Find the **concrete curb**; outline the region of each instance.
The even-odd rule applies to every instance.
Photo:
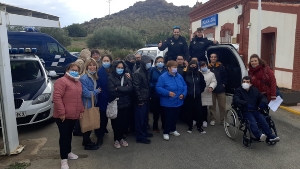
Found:
[[[280,106],[281,109],[287,110],[287,111],[297,115],[300,115],[300,111],[295,110],[291,108],[284,106]]]

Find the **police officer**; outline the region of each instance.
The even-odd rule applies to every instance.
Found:
[[[179,56],[183,56],[185,60],[187,60],[189,56],[188,51],[188,44],[186,43],[186,39],[180,35],[180,26],[174,26],[173,29],[173,36],[164,41],[163,44],[161,41],[158,45],[158,49],[161,51],[165,50],[168,47],[167,58],[165,58],[166,61],[171,60],[177,61],[176,60],[178,55]]]
[[[199,59],[198,60],[199,62],[203,61],[207,62],[207,60],[205,56],[205,52],[208,47],[212,45],[216,45],[218,42],[216,40],[212,41],[207,39],[206,36],[204,39],[203,34],[203,28],[197,28],[197,32],[195,37],[193,38],[191,42],[190,41],[189,51],[191,58],[195,57]]]

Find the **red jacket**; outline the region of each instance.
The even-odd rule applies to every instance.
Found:
[[[272,98],[276,98],[276,79],[273,71],[267,66],[262,66],[260,65],[254,68],[252,67],[249,68],[249,75],[251,78],[251,82],[254,86],[258,88],[260,92],[265,93],[267,96],[269,102],[271,99]]]
[[[82,101],[82,86],[80,81],[76,81],[68,75],[65,75],[57,80],[54,84],[54,91],[53,95],[54,109],[53,117],[55,118],[59,118],[63,116],[67,119],[78,119],[80,115],[80,113],[84,113],[84,109]]]

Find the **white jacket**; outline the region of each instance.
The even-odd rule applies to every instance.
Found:
[[[213,105],[212,98],[212,92],[209,92],[209,87],[212,87],[213,90],[217,85],[217,81],[213,72],[212,73],[209,69],[205,72],[200,72],[203,74],[205,82],[206,82],[206,86],[203,93],[201,94],[202,104],[204,106],[208,106]]]

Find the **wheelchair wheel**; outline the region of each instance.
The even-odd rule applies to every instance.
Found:
[[[232,139],[235,139],[237,137],[238,133],[238,123],[237,125],[238,118],[237,114],[235,110],[231,108],[232,109],[227,110],[226,115],[224,119],[224,126],[225,132],[228,137]]]

